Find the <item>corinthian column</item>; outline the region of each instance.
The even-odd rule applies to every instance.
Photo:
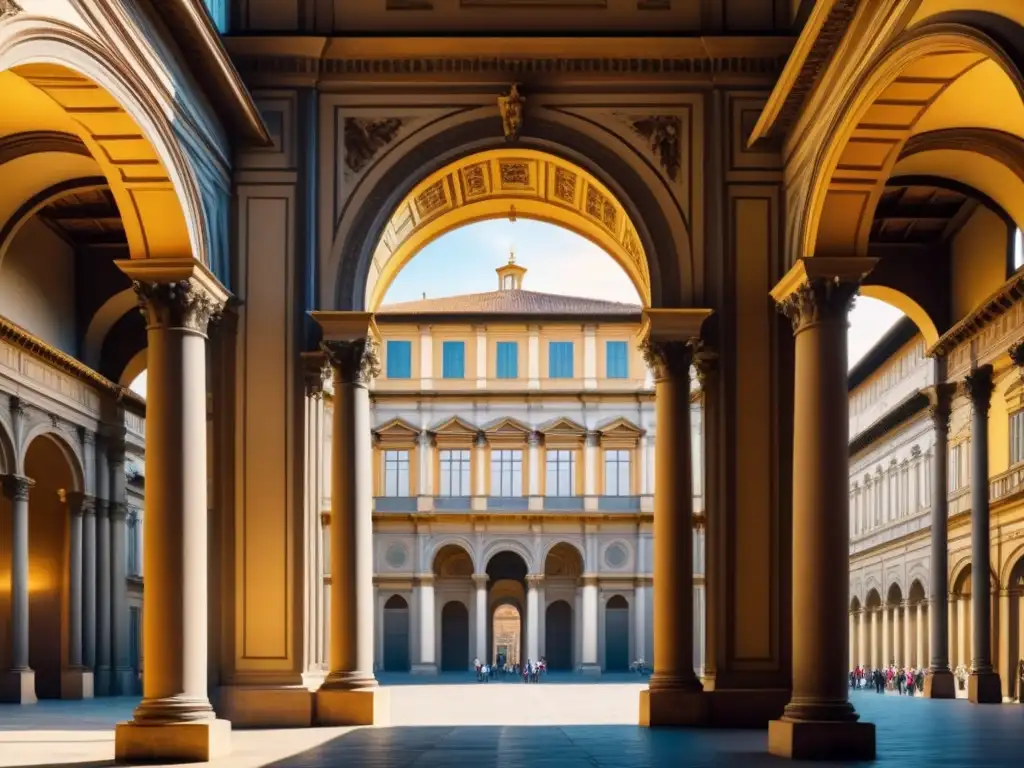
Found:
[[[955,682],[950,667],[947,611],[948,589],[948,513],[947,468],[949,418],[956,385],[940,383],[929,389],[930,411],[935,438],[934,452],[940,459],[934,463],[932,475],[932,499],[930,538],[931,544],[929,611],[929,627],[931,643],[931,656],[924,684],[924,697],[950,699],[955,698]],[[936,381],[942,381],[945,373],[945,359],[940,357],[935,362]]]
[[[94,683],[92,671],[83,666],[83,525],[86,508],[91,506],[93,500],[79,492],[68,493],[67,501],[70,518],[69,567],[69,618],[68,667],[62,672],[61,683],[61,697],[67,699],[93,698],[94,693]]]
[[[769,752],[797,759],[873,759],[875,755],[875,732],[873,724],[861,723],[848,698],[847,660],[849,547],[847,336],[847,315],[861,278],[873,267],[874,259],[816,257],[798,262],[771,293],[793,325],[795,344],[792,519],[792,551],[793,693],[781,719],[769,722]]]
[[[12,528],[10,534],[11,547],[10,580],[10,626],[11,668],[0,677],[0,702],[29,704],[36,702],[34,671],[29,667],[29,493],[34,481],[30,478],[13,474],[2,477],[3,492],[11,502]]]
[[[694,725],[706,722],[708,711],[701,684],[694,671],[693,634],[694,611],[693,584],[692,472],[690,406],[690,379],[691,345],[699,336],[701,324],[711,313],[707,310],[647,310],[645,314],[650,334],[641,347],[655,382],[656,424],[653,540],[654,664],[649,689],[640,693],[640,725]]]
[[[704,691],[717,690],[718,645],[726,635],[724,627],[720,626],[726,615],[721,599],[722,569],[724,565],[723,517],[720,510],[719,477],[720,465],[718,433],[719,411],[718,381],[718,355],[702,345],[695,355],[694,362],[701,391],[704,445],[702,453],[705,472],[704,484],[704,507],[706,523],[704,560],[705,588],[705,630]]]
[[[965,377],[964,386],[972,404],[971,445],[971,535],[972,547],[971,570],[972,619],[973,623],[972,644],[973,655],[968,683],[968,698],[971,703],[1001,703],[1002,697],[1000,678],[991,661],[991,626],[990,535],[988,441],[988,417],[991,395],[994,388],[992,365],[984,365],[977,368]]]
[[[323,538],[321,530],[321,474],[324,427],[323,385],[327,367],[322,354],[318,352],[302,354],[305,391],[304,406],[304,514],[303,518],[304,562],[303,600],[304,606],[304,659],[302,676],[304,683],[314,688],[323,681],[325,659],[322,653],[322,639],[324,635],[324,616],[322,595],[323,563]]]
[[[207,270],[193,260],[149,259],[118,263],[133,281],[147,324],[148,354],[146,457],[147,464],[145,561],[147,610],[143,613],[144,659],[143,698],[130,722],[117,724],[114,755],[118,761],[205,761],[230,751],[230,723],[217,719],[208,698],[208,583],[206,335],[209,318],[222,310],[228,295]]]
[[[369,384],[379,371],[372,317],[369,313],[335,312],[313,312],[313,316],[323,329],[323,348],[333,373],[333,414],[331,468],[331,634],[328,675],[317,693],[316,709],[318,722],[325,725],[365,725],[386,723],[390,711],[385,692],[378,689],[373,670],[374,596],[372,550],[372,471]]]

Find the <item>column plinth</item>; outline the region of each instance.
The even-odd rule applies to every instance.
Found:
[[[956,684],[950,667],[948,609],[948,464],[945,458],[948,454],[948,433],[952,399],[956,387],[945,382],[929,389],[930,411],[935,438],[934,455],[939,458],[933,462],[932,474],[931,555],[929,630],[931,653],[924,683],[923,695],[930,698],[951,699],[956,696]],[[945,358],[936,358],[936,380],[941,381],[945,372]]]
[[[142,700],[130,721],[115,726],[115,759],[119,762],[152,761],[206,761],[230,752],[230,723],[216,718],[208,697],[208,584],[206,332],[210,317],[220,311],[228,296],[211,275],[191,260],[150,260],[118,263],[133,281],[147,323],[148,357],[146,451],[147,475],[145,552],[147,604],[152,607],[143,613],[143,639],[146,664]],[[115,518],[121,514],[117,498],[112,508]]]
[[[769,753],[800,759],[873,759],[875,755],[875,725],[861,722],[848,698],[847,620],[849,561],[847,315],[861,277],[873,266],[874,260],[819,257],[798,262],[772,293],[793,325],[795,340],[792,525],[792,551],[793,693],[782,717],[769,723]]]
[[[700,325],[708,313],[702,312],[691,319],[690,328],[658,329],[658,316],[651,318],[651,337],[644,341],[642,350],[655,382],[655,403],[658,428],[655,438],[655,481],[653,535],[653,616],[654,648],[653,670],[648,689],[640,693],[640,724],[644,726],[704,725],[709,717],[708,699],[694,670],[693,635],[694,603],[693,590],[692,479],[690,405],[690,367],[692,359],[692,344],[699,336]]]
[[[972,703],[1002,703],[1001,678],[991,662],[991,624],[990,535],[988,440],[988,417],[991,395],[994,389],[992,365],[985,365],[977,368],[965,377],[964,387],[972,403],[971,450],[971,494],[972,500],[971,525],[972,556],[971,561],[972,648],[973,654],[968,682],[968,700]]]
[[[325,332],[322,347],[332,371],[334,388],[331,470],[331,567],[329,672],[316,694],[316,720],[323,726],[387,724],[391,712],[386,692],[380,691],[373,671],[374,591],[373,582],[371,417],[368,384],[379,372],[379,362],[371,333],[372,317],[369,313],[313,312],[313,316]]]
[[[10,499],[12,516],[10,580],[11,586],[10,609],[10,620],[11,668],[0,676],[0,701],[25,704],[36,703],[34,672],[29,665],[29,493],[34,482],[31,478],[11,474],[2,477],[3,492]]]

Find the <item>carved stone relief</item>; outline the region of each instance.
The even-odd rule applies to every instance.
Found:
[[[510,163],[500,163],[501,181],[503,187],[517,186],[524,187],[529,185],[530,181],[529,167],[526,163],[510,162]]]
[[[405,121],[399,118],[385,118],[381,119],[348,117],[344,122],[345,163],[350,172],[357,173],[367,166],[379,151],[392,142]]]
[[[631,119],[630,124],[633,130],[647,141],[650,149],[657,159],[670,180],[674,182],[678,181],[681,162],[681,138],[682,128],[680,118],[676,116],[652,116],[638,119]]]
[[[417,196],[415,201],[418,212],[421,218],[429,216],[447,204],[448,200],[443,180],[439,180],[425,189]]]
[[[13,0],[0,0],[0,19],[3,19],[21,12],[22,8]]]
[[[556,168],[554,180],[554,188],[556,197],[565,202],[571,204],[575,202],[577,179],[576,174],[560,167]]]
[[[586,210],[589,215],[597,220],[610,230],[614,230],[616,223],[616,210],[614,204],[610,201],[598,190],[594,187],[588,185],[586,196]]]

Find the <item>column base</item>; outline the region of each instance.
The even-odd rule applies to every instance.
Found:
[[[410,672],[415,675],[437,675],[439,670],[437,664],[424,664],[412,664]]]
[[[310,691],[316,691],[323,683],[327,676],[327,672],[322,670],[302,672],[301,676],[303,685]]]
[[[221,719],[213,719],[204,721],[173,723],[144,724],[133,721],[118,723],[115,729],[115,762],[121,763],[140,762],[203,762],[229,754],[231,750],[231,723]]]
[[[581,673],[586,676],[599,676],[603,673],[600,665],[593,663],[585,663],[581,665]]]
[[[940,699],[952,699],[956,698],[956,682],[951,671],[947,670],[935,672],[930,670],[926,673],[922,695],[927,698]]]
[[[228,685],[217,689],[216,713],[237,727],[248,728],[291,728],[310,727],[314,722],[314,693],[304,685]]]
[[[764,729],[770,721],[780,719],[783,715],[785,707],[791,697],[791,691],[787,689],[721,689],[704,692],[709,708],[708,726],[718,728]]]
[[[988,672],[984,673],[971,673],[968,677],[967,685],[969,702],[976,704],[1002,703],[1002,693],[1000,677],[997,672]]]
[[[368,725],[385,726],[390,725],[391,715],[391,708],[389,692],[381,688],[357,690],[326,689],[322,687],[315,694],[315,724],[323,726],[347,726]]]
[[[644,727],[687,726],[707,726],[709,713],[708,700],[702,690],[690,691],[666,689],[649,690],[640,691],[639,726]]]
[[[876,755],[875,727],[874,723],[815,721],[794,721],[779,719],[768,723],[768,750],[770,754],[791,759],[826,760],[874,760]]]
[[[70,668],[63,670],[61,678],[61,698],[72,700],[90,699],[94,697],[94,679],[92,671],[83,668]]]
[[[26,670],[10,670],[0,674],[0,702],[6,703],[33,704],[38,703],[35,691],[35,675],[34,670],[28,669]]]

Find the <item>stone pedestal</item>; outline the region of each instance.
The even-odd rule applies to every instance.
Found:
[[[768,749],[771,754],[794,759],[809,760],[873,760],[876,755],[875,727],[873,723],[825,721],[821,722],[809,721],[797,722],[782,719],[769,722]]]
[[[10,670],[0,673],[0,703],[32,704],[38,703],[35,691],[35,674],[32,669],[24,670]]]
[[[152,762],[168,763],[183,762],[205,762],[229,754],[231,750],[231,724],[226,720],[212,719],[198,722],[156,723],[127,722],[117,723],[115,730],[115,761],[119,763]]]
[[[956,698],[956,683],[952,673],[949,669],[938,671],[930,669],[926,674],[924,684],[923,695],[929,698],[944,699],[951,699]]]
[[[1001,679],[997,672],[972,672],[968,677],[967,683],[968,701],[975,704],[995,704],[1002,703]]]
[[[61,677],[61,698],[70,700],[89,699],[94,698],[94,677],[91,671],[82,667],[63,670]]]
[[[640,706],[639,725],[646,727],[671,726],[709,726],[709,700],[701,689],[691,691],[667,689],[663,690],[651,689],[640,691]]]
[[[385,689],[345,690],[321,688],[316,694],[316,720],[318,725],[327,726],[364,726],[368,725],[385,726],[390,725],[391,719],[390,693]]]

